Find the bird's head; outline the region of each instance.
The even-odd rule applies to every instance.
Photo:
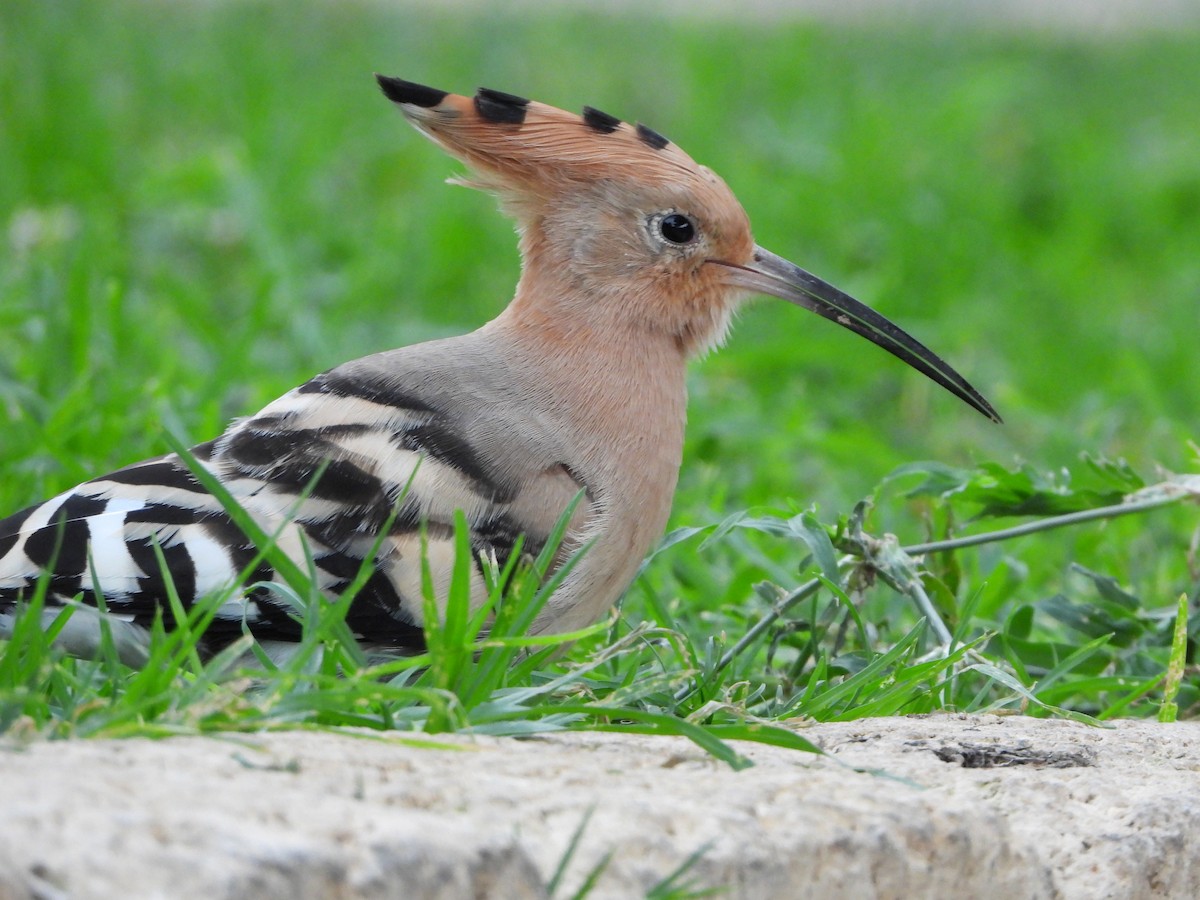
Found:
[[[528,305],[530,313],[668,333],[685,353],[695,354],[721,343],[738,303],[754,293],[784,298],[836,322],[880,345],[994,420],[1000,419],[987,401],[944,361],[887,319],[827,283],[755,244],[744,208],[721,179],[660,134],[641,124],[630,124],[587,106],[580,115],[487,88],[468,98],[387,76],[376,76],[381,88],[417,129],[466,164],[471,174],[453,181],[494,193],[517,223],[525,272],[515,303]]]

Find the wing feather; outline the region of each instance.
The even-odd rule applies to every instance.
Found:
[[[454,562],[453,513],[461,509],[469,524],[476,561],[472,582],[473,603],[481,602],[485,593],[478,557],[507,561],[520,535],[528,552],[538,553],[565,508],[585,485],[569,466],[555,433],[536,417],[521,419],[519,406],[495,403],[489,393],[498,382],[448,342],[386,353],[326,372],[280,398],[255,416],[235,422],[218,440],[196,447],[197,456],[292,558],[305,567],[310,553],[322,591],[334,597],[352,581],[387,521],[393,523],[373,564],[376,570],[354,603],[347,622],[364,641],[405,651],[422,649],[421,531],[438,602],[445,603]],[[219,505],[173,453],[123,468],[0,521],[0,614],[32,591],[43,569],[51,573],[51,599],[58,604],[77,596],[94,605],[93,583],[98,585],[109,608],[145,628],[166,605],[167,584],[155,551],[156,543],[167,562],[170,579],[185,605],[231,587],[239,591],[221,606],[209,634],[211,651],[239,636],[243,624],[263,640],[296,640],[301,632],[292,612],[275,592],[251,585],[276,579],[272,569],[262,565],[240,584],[237,579],[256,551]],[[585,522],[594,498],[589,496],[576,518]]]

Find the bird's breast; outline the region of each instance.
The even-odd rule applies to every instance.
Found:
[[[520,343],[515,358],[520,380],[533,378],[538,408],[548,416],[564,457],[559,461],[586,490],[586,515],[573,522],[572,544],[586,543],[589,548],[577,567],[571,590],[561,594],[561,608],[548,610],[554,621],[544,623],[545,630],[567,630],[593,621],[624,592],[642,560],[664,532],[681,463],[686,410],[686,360],[672,341],[608,342],[597,340],[553,343],[557,352],[545,353],[546,341],[538,342],[539,353],[522,360]]]

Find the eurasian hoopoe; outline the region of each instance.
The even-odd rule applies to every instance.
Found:
[[[461,509],[470,525],[472,550],[504,564],[520,534],[526,551],[537,552],[570,502],[582,495],[568,528],[567,547],[589,546],[534,624],[537,631],[565,631],[592,622],[619,599],[666,524],[683,452],[686,361],[723,341],[735,308],[752,293],[776,295],[820,314],[884,347],[993,420],[1000,421],[989,403],[946,363],[888,320],[811,274],[754,244],[747,215],[723,181],[657,132],[586,106],[580,116],[492,89],[467,97],[380,75],[381,90],[419,131],[466,164],[471,174],[455,181],[495,193],[518,227],[523,268],[514,299],[500,315],[473,333],[371,355],[328,370],[192,451],[296,561],[311,553],[323,592],[335,596],[348,585],[402,498],[375,560],[375,573],[352,605],[347,622],[364,643],[406,652],[422,647],[421,527],[435,587],[444,596],[452,563],[454,512]],[[121,657],[134,664],[143,659],[148,624],[168,603],[156,542],[184,605],[231,585],[255,553],[250,541],[173,453],[123,468],[0,521],[0,638],[11,628],[13,607],[49,572],[48,615],[75,597],[84,601],[60,640],[70,652],[86,655],[95,650],[97,585],[109,611]],[[206,635],[210,652],[249,630],[263,641],[296,641],[301,627],[277,595],[259,586],[222,606]],[[327,467],[306,500],[295,502],[323,463]],[[245,584],[278,578],[263,564]],[[482,574],[475,571],[474,596],[483,591]]]

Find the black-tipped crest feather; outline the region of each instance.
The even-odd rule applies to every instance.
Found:
[[[520,96],[485,88],[480,88],[473,99],[476,110],[481,117],[492,122],[504,124],[520,124],[524,121],[529,100]]]
[[[438,105],[447,96],[448,92],[397,78],[376,74],[376,80],[385,96],[392,102],[418,106],[424,108],[430,108]]]
[[[614,133],[623,121],[616,117],[589,106],[584,106],[582,114],[584,124],[598,132],[605,134]]]
[[[638,138],[653,149],[658,150],[662,150],[670,143],[668,139],[659,133],[641,123],[637,123],[636,130]]]

